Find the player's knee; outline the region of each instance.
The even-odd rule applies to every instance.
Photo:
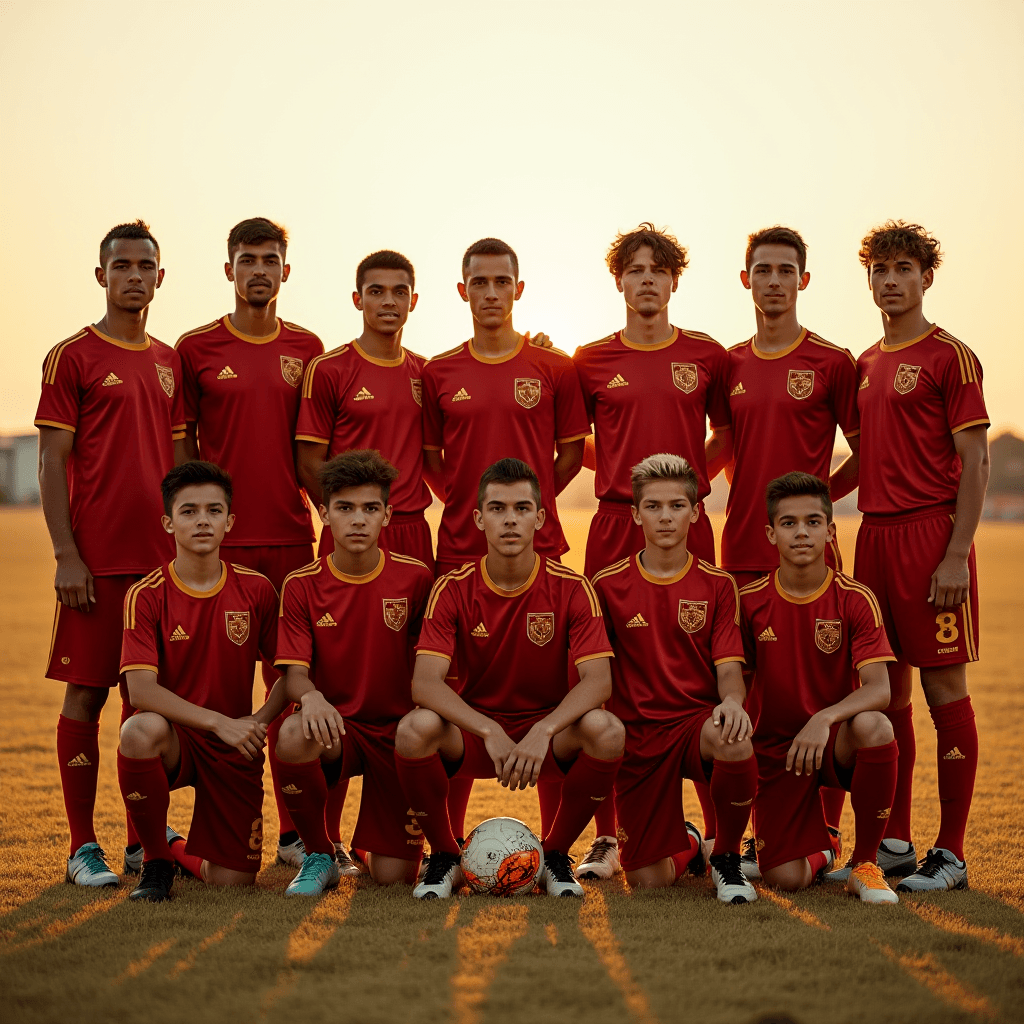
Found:
[[[795,891],[807,887],[812,879],[810,866],[805,859],[788,862],[762,871],[763,881],[769,886],[785,891]]]
[[[93,722],[98,720],[109,695],[109,688],[102,687],[83,686],[67,682],[62,711],[63,716],[77,720]]]
[[[622,756],[625,742],[625,729],[622,723],[614,714],[602,709],[596,709],[585,714],[580,721],[580,729],[589,748],[590,755],[602,759],[611,760]]]
[[[850,721],[850,727],[855,743],[858,748],[882,746],[892,741],[894,737],[892,726],[889,720],[882,712],[872,711],[857,714]]]
[[[144,712],[135,715],[124,722],[121,728],[119,748],[124,756],[134,758],[146,758],[158,756],[171,734],[171,727],[168,721],[160,715],[152,712]]]
[[[716,737],[714,749],[714,759],[733,762],[737,761],[744,761],[754,755],[751,739],[746,739],[729,743]]]
[[[274,752],[278,760],[293,763],[303,762],[314,759],[319,754],[320,746],[318,742],[306,739],[302,731],[301,715],[291,715],[281,724]]]
[[[396,729],[395,746],[396,751],[400,756],[412,758],[428,756],[442,737],[444,722],[436,713],[424,708],[417,708],[405,715],[400,721]]]
[[[220,886],[240,886],[255,885],[256,873],[243,872],[212,863],[208,861],[203,861],[203,877],[206,884]]]

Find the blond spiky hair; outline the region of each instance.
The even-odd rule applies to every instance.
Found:
[[[676,480],[682,482],[691,503],[696,504],[698,497],[698,476],[686,458],[670,453],[659,453],[649,456],[632,468],[631,479],[634,506],[639,507],[643,489],[646,484],[656,480]]]

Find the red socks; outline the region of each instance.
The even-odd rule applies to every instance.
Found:
[[[812,876],[812,880],[816,877],[819,872],[829,864],[829,859],[827,853],[823,852],[818,852],[809,855],[806,859],[810,867]]]
[[[595,804],[608,797],[612,792],[615,780],[622,758],[607,760],[596,759],[581,751],[563,781],[561,802],[550,831],[543,841],[543,847],[546,852],[555,851],[568,854],[571,847],[595,814]]]
[[[81,722],[60,715],[57,727],[57,752],[63,796],[70,830],[70,856],[84,844],[96,841],[93,818],[97,786],[99,758],[98,732],[99,722]]]
[[[202,866],[203,858],[186,853],[186,841],[177,841],[170,845],[171,855],[174,861],[198,880],[204,881],[202,874]]]
[[[963,842],[972,799],[978,762],[979,743],[974,711],[969,696],[959,700],[930,708],[937,735],[937,769],[940,806],[940,830],[934,846],[950,850],[958,859],[963,860]]]
[[[349,779],[341,778],[334,787],[328,790],[325,812],[325,823],[329,839],[334,844],[341,842],[341,820],[349,785]]]
[[[433,852],[447,852],[458,856],[460,849],[453,834],[448,812],[449,780],[440,755],[436,753],[424,758],[407,758],[395,753],[395,762],[399,781],[420,826]]]
[[[617,830],[615,796],[613,790],[604,801],[600,803],[594,817],[596,836],[606,836],[617,837]]]
[[[894,710],[888,708],[885,712],[893,728],[895,741],[898,747],[897,786],[887,827],[884,837],[911,842],[911,808],[913,775],[916,758],[916,742],[913,721],[913,706],[909,703],[905,708]]]
[[[126,808],[126,836],[125,847],[132,847],[139,843],[140,841]],[[119,726],[123,726],[125,722],[135,714],[135,708],[122,696],[121,713]]]
[[[272,722],[268,727],[266,751],[270,763],[273,787],[279,815],[279,833],[283,834],[297,829],[297,825],[293,821],[289,813],[288,807],[281,795],[280,762],[276,755],[278,737],[284,718],[290,711],[290,707]]]
[[[449,791],[447,803],[449,819],[453,835],[457,838],[466,838],[465,819],[474,779],[461,778],[449,780]]]
[[[846,796],[846,790],[829,787],[821,787],[819,792],[823,811],[826,824],[834,828],[839,829]]]
[[[170,797],[169,783],[160,757],[144,758],[128,758],[119,751],[117,757],[118,781],[128,814],[143,847],[145,862],[156,859],[173,860],[166,838],[167,815]]]
[[[710,788],[717,820],[717,829],[712,855],[727,853],[739,853],[742,839],[750,817],[753,800],[756,793],[758,773],[756,759],[753,755],[742,761],[728,761],[715,759]]]
[[[542,840],[549,832],[555,819],[561,801],[562,785],[561,779],[544,777],[538,780],[537,791],[541,825],[540,835]],[[607,800],[599,806],[599,812],[609,802]]]
[[[899,754],[896,741],[884,745],[859,749],[856,755],[851,787],[851,802],[855,817],[856,840],[851,861],[854,865],[865,862],[876,863],[878,845],[885,833],[897,784],[897,763]]]
[[[690,848],[670,856],[676,871],[675,880],[677,880],[684,874],[693,858],[698,853],[699,847],[696,838],[690,834]]]
[[[334,846],[328,835],[325,820],[325,812],[328,795],[327,783],[319,759],[310,762],[298,763],[278,761],[277,790],[278,798],[287,808],[295,827],[303,841],[307,853],[335,853]]]
[[[711,786],[701,780],[693,782],[700,805],[704,822],[704,834],[705,838],[717,837],[717,820],[716,805],[711,793]]]

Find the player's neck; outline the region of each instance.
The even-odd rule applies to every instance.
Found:
[[[507,557],[492,550],[488,552],[485,562],[488,577],[498,587],[503,590],[515,590],[526,584],[534,570],[536,558],[532,542],[519,555]]]
[[[922,305],[918,305],[896,316],[890,316],[883,312],[882,318],[885,344],[889,346],[898,345],[919,337],[931,330],[935,326],[924,317]]]
[[[671,338],[674,330],[670,322],[667,307],[661,310],[655,316],[642,316],[635,310],[627,306],[626,326],[623,333],[631,344],[638,345],[655,345],[664,343]]]
[[[97,331],[117,340],[130,344],[143,344],[147,341],[146,324],[148,316],[148,306],[140,311],[124,311],[108,303],[106,315],[94,325]]]
[[[511,316],[497,328],[487,328],[475,321],[474,326],[473,347],[477,353],[488,358],[498,358],[510,355],[516,349],[522,337],[514,330]]]
[[[246,302],[236,292],[236,303],[235,310],[228,316],[232,325],[240,333],[253,337],[265,337],[275,333],[278,326],[276,310],[276,299],[261,307],[252,306]]]
[[[364,321],[363,331],[357,340],[359,347],[368,355],[374,358],[384,360],[394,360],[400,358],[402,353],[401,343],[403,331],[402,329],[393,334],[383,334],[370,328]]]
[[[770,353],[782,351],[792,345],[800,336],[803,330],[797,318],[795,306],[778,317],[766,318],[760,310],[755,309],[757,328],[754,343],[759,351]]]
[[[781,558],[778,579],[781,586],[789,595],[800,598],[809,596],[817,591],[824,582],[828,574],[828,568],[823,553],[815,562],[800,567]]]
[[[375,571],[380,561],[380,550],[377,544],[362,552],[350,552],[336,542],[332,558],[334,566],[339,572],[349,576],[363,576]]]
[[[212,590],[220,581],[222,570],[219,547],[211,552],[199,554],[187,551],[178,544],[176,548],[176,556],[173,563],[174,571],[183,584],[193,590],[203,592]]]
[[[641,560],[644,570],[653,577],[668,578],[675,576],[685,568],[690,556],[685,541],[668,549],[659,548],[648,543],[641,555]]]

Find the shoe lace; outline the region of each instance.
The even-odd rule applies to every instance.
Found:
[[[545,851],[545,865],[556,881],[562,883],[569,883],[575,881],[571,868],[572,858],[559,851],[553,851],[549,853]]]
[[[460,856],[446,851],[431,852],[428,865],[421,883],[427,885],[437,885],[444,881],[446,875],[452,868],[460,863]]]
[[[851,875],[867,888],[880,890],[889,888],[879,867],[875,864],[868,862],[863,862],[852,868]]]
[[[308,878],[316,878],[328,872],[333,859],[330,854],[324,853],[308,853],[301,866],[297,877]]]
[[[603,862],[612,850],[617,850],[617,842],[613,842],[606,839],[595,839],[591,846],[585,859],[588,862]]]
[[[756,860],[756,839],[752,836],[744,839],[742,843],[742,857],[746,859]]]
[[[947,865],[946,859],[941,852],[936,849],[932,849],[927,852],[924,863],[918,869],[916,873],[929,878],[936,878]]]
[[[710,858],[711,865],[727,885],[744,885],[746,881],[740,866],[740,854],[732,852],[715,855]]]
[[[95,872],[106,871],[110,870],[105,858],[105,854],[102,848],[97,845],[93,845],[80,853],[81,858],[89,869]]]
[[[143,862],[140,880],[140,889],[157,883],[168,885],[173,881],[175,866],[174,862],[161,859],[156,859]]]

